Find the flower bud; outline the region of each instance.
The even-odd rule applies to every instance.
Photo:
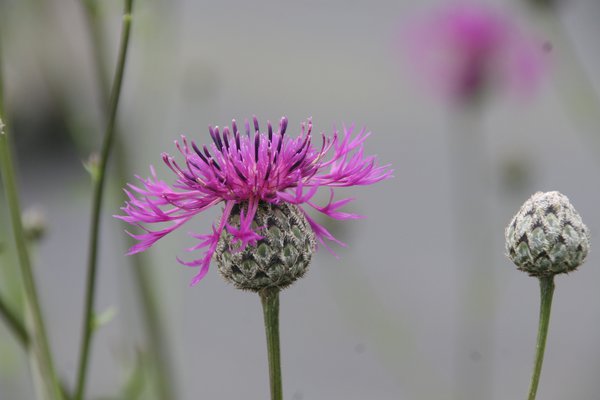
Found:
[[[311,259],[316,247],[315,235],[302,211],[295,205],[283,202],[278,205],[260,201],[252,226],[263,238],[252,244],[248,244],[241,252],[227,229],[223,230],[215,252],[215,258],[220,272],[223,277],[237,288],[256,292],[269,287],[285,288],[304,275],[308,269]],[[236,228],[240,226],[240,213],[243,208],[236,204],[232,210],[227,223]]]
[[[561,273],[567,273],[574,270],[585,261],[589,248],[589,235],[587,227],[583,223],[581,217],[569,201],[567,197],[556,191],[543,193],[539,191],[526,201],[505,230],[507,255],[516,265],[518,269],[537,277],[546,277]]]
[[[42,211],[36,208],[29,208],[24,211],[22,215],[22,221],[25,238],[30,242],[37,242],[42,240],[46,234],[47,228],[47,223],[45,215]]]

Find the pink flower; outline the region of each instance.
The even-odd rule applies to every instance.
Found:
[[[353,128],[345,129],[340,136],[336,130],[332,137],[322,135],[322,143],[317,147],[313,146],[311,119],[301,125],[301,135],[295,138],[286,136],[288,121],[283,116],[275,133],[268,121],[266,132],[260,132],[257,118],[253,119],[253,133],[247,120],[245,124],[245,133],[240,133],[234,119],[230,128],[208,127],[213,143],[201,148],[183,136],[175,145],[184,158],[181,165],[170,155],[163,153],[163,161],[177,176],[176,183],[171,186],[157,178],[154,168],[150,167],[151,177],[145,179],[137,177],[142,185],[130,185],[125,191],[129,199],[122,208],[124,215],[115,216],[142,229],[142,234],[129,234],[139,241],[127,254],[134,254],[146,250],[163,237],[184,224],[196,215],[220,203],[224,203],[223,215],[210,234],[193,236],[201,241],[188,251],[204,249],[203,257],[190,262],[179,261],[183,264],[201,268],[192,284],[197,283],[206,274],[223,229],[227,230],[239,244],[240,250],[262,238],[259,228],[253,230],[252,223],[259,202],[279,203],[286,202],[312,208],[334,219],[357,219],[358,215],[342,212],[338,210],[353,199],[334,200],[333,188],[372,184],[390,177],[392,172],[388,166],[377,166],[374,156],[364,157],[363,144],[369,133],[362,129],[357,135],[352,135]],[[246,215],[242,214],[240,226],[234,227],[227,224],[233,206],[240,203],[248,203]],[[322,226],[306,214],[319,242],[324,245],[326,239],[340,243]],[[332,193],[328,204],[319,207],[311,200],[320,187],[329,187]],[[159,225],[163,228],[148,228]]]
[[[536,88],[545,69],[543,46],[522,32],[508,16],[482,4],[459,3],[445,6],[418,20],[406,32],[405,37],[408,41],[409,57],[424,79],[434,89],[450,99],[469,102],[477,98],[488,90],[498,87],[523,94],[527,94]]]

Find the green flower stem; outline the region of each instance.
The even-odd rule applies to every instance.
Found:
[[[157,297],[154,292],[149,258],[145,253],[141,253],[129,258],[135,276],[134,280],[139,298],[139,302],[149,342],[148,351],[153,362],[156,374],[154,379],[159,399],[164,400],[173,400],[177,398],[173,382],[170,355],[165,342],[165,337],[160,315]],[[110,100],[108,72],[106,66],[106,58],[105,47],[98,11],[98,2],[94,0],[84,0],[83,4],[91,43],[93,61],[98,89],[105,112]],[[121,192],[121,188],[126,184],[129,168],[128,164],[126,142],[120,137],[118,126],[115,126],[115,170],[119,179],[115,181],[116,185],[116,192]],[[126,236],[128,248],[136,243],[133,238]]]
[[[548,277],[540,278],[540,287],[541,297],[540,312],[538,332],[536,347],[536,352],[533,372],[529,391],[528,400],[535,400],[542,367],[549,324],[554,286],[554,276]]]
[[[158,393],[158,398],[162,400],[174,400],[177,398],[175,389],[172,383],[172,373],[170,357],[164,338],[164,331],[161,321],[157,299],[153,291],[152,277],[148,272],[148,265],[143,261],[145,256],[141,257],[139,253],[135,258],[138,260],[133,261],[133,268],[135,276],[135,281],[140,300],[144,322],[148,336],[149,344],[149,354],[154,365],[155,369],[155,382]]]
[[[451,194],[454,230],[454,246],[457,251],[456,259],[457,273],[465,277],[460,279],[458,325],[454,374],[456,385],[455,393],[451,394],[454,399],[479,400],[490,397],[492,385],[492,359],[493,327],[491,322],[495,313],[496,293],[494,271],[489,261],[494,253],[490,205],[488,195],[491,189],[489,161],[486,152],[486,140],[483,123],[485,108],[485,98],[453,110],[447,142],[449,150],[450,162],[449,166],[452,174]],[[476,352],[484,356],[479,362],[474,363],[468,353]]]
[[[280,355],[279,336],[279,288],[267,288],[259,292],[263,310],[267,344],[270,384],[271,400],[283,400],[282,387]]]
[[[62,393],[56,375],[44,324],[33,273],[30,262],[21,219],[21,213],[17,190],[8,134],[5,130],[2,120],[2,110],[0,110],[0,151],[2,178],[4,183],[16,246],[23,283],[26,305],[31,316],[32,336],[31,348],[42,379],[43,391],[47,399],[58,400],[62,399]]]
[[[21,274],[25,299],[25,305],[31,317],[31,323],[32,335],[28,341],[28,349],[35,360],[43,386],[41,388],[46,399],[53,400],[63,400],[62,392],[55,371],[36,288],[35,281],[31,265],[21,218],[21,211],[11,151],[11,145],[8,132],[5,128],[4,122],[5,118],[3,97],[4,89],[3,75],[0,69],[0,170],[6,195]],[[2,67],[2,59],[0,50],[0,68]],[[13,318],[11,322],[15,323],[19,319]],[[22,323],[22,333],[26,331]]]
[[[546,10],[548,11],[540,14],[543,16],[541,22],[549,41],[557,51],[556,63],[553,63],[554,82],[564,109],[577,130],[587,142],[588,148],[593,149],[596,154],[600,153],[600,137],[598,133],[600,129],[600,97],[576,49],[575,43],[571,38],[560,18],[559,11],[557,7]]]
[[[114,137],[116,121],[116,116],[121,90],[131,29],[133,0],[125,0],[119,53],[111,92],[107,126],[103,142],[97,176],[94,182],[94,187],[90,234],[89,252],[83,327],[83,331],[75,395],[74,400],[83,400],[89,359],[90,347],[93,330],[94,303],[98,254],[100,219],[105,182],[107,164]]]
[[[24,324],[16,313],[6,304],[4,299],[0,297],[0,314],[9,328],[13,333],[21,345],[25,348],[29,347],[30,340],[29,335],[26,328]]]

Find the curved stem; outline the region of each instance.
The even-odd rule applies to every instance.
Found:
[[[36,358],[44,386],[44,392],[48,399],[62,399],[62,394],[56,376],[39,301],[33,273],[30,262],[21,219],[21,213],[8,135],[5,130],[0,116],[0,148],[1,168],[10,214],[23,283],[26,305],[30,312],[33,335],[32,350]]]
[[[0,297],[0,314],[21,345],[25,348],[29,347],[30,340],[29,335],[26,328],[24,324],[15,312],[7,305],[2,297]]]
[[[131,13],[134,0],[125,0],[119,54],[111,92],[108,119],[100,157],[97,177],[94,183],[94,189],[90,231],[90,236],[84,316],[83,323],[83,335],[81,347],[75,396],[74,400],[82,400],[85,390],[86,377],[89,361],[90,344],[93,331],[93,316],[95,293],[98,252],[98,244],[101,212],[107,163],[114,137],[116,116],[120,95],[128,47],[132,20]]]
[[[265,329],[267,342],[268,358],[271,396],[271,400],[283,400],[282,389],[281,368],[280,357],[279,334],[279,288],[268,288],[259,292],[263,309]]]
[[[564,109],[576,129],[582,136],[589,148],[597,155],[600,151],[600,136],[598,132],[600,128],[600,96],[595,89],[595,85],[586,69],[582,59],[575,46],[576,42],[571,37],[565,26],[561,21],[557,8],[551,8],[542,13],[545,32],[553,46],[559,50],[561,57],[556,57],[557,64],[553,66],[555,78],[553,81],[558,91]],[[598,157],[593,157],[598,161]]]
[[[155,383],[159,400],[175,400],[177,396],[173,381],[170,357],[159,310],[159,302],[154,292],[150,264],[148,257],[144,252],[128,258],[133,268],[134,280],[139,298],[139,306],[141,310],[148,342],[148,350],[155,369]],[[103,107],[102,111],[108,115],[107,109],[110,101],[108,72],[106,68],[106,58],[105,48],[100,21],[98,17],[97,2],[93,0],[85,0],[83,4],[91,43],[93,62],[95,70],[97,88]],[[129,170],[126,143],[120,135],[118,126],[115,126],[115,170],[119,179],[115,186],[116,192],[120,193],[121,189],[126,183]],[[135,245],[135,240],[127,235],[127,248]]]
[[[154,379],[158,393],[158,398],[162,400],[173,400],[177,398],[173,382],[170,356],[161,322],[162,318],[159,312],[158,301],[153,289],[153,285],[148,258],[144,252],[128,258],[132,265],[135,276],[134,281],[137,287],[137,292],[140,298],[139,305],[142,310],[142,314],[149,343],[148,349],[156,369],[156,379]],[[104,43],[95,2],[86,0],[84,6],[92,47],[96,78],[102,104],[108,106],[110,101],[108,76],[105,66],[105,60]],[[126,142],[121,138],[116,125],[115,144],[115,169],[119,179],[116,190],[120,191],[127,179],[128,164]],[[131,237],[126,236],[128,248],[136,243]]]
[[[450,130],[447,140],[450,159],[449,167],[452,175],[451,196],[454,229],[453,244],[457,252],[455,258],[458,273],[466,278],[460,280],[458,319],[455,347],[455,365],[454,372],[455,389],[451,396],[455,399],[468,400],[489,398],[492,389],[493,343],[493,320],[496,309],[495,271],[489,261],[493,254],[493,224],[490,219],[491,209],[488,195],[491,191],[490,166],[486,149],[486,140],[483,121],[484,115],[484,105],[473,100],[473,104],[463,104],[460,108],[452,110],[450,122]],[[473,362],[472,354],[482,354],[482,359],[478,362]]]
[[[35,359],[42,381],[44,393],[47,399],[58,400],[63,400],[62,393],[54,367],[36,287],[28,252],[26,240],[21,218],[21,211],[9,138],[4,123],[5,117],[4,112],[3,91],[4,87],[2,71],[0,70],[0,168],[9,210],[22,279],[26,307],[31,316],[32,335],[28,348]],[[0,50],[0,69],[3,63]]]
[[[554,291],[554,276],[540,278],[540,287],[541,297],[540,312],[538,332],[536,347],[536,352],[533,372],[529,391],[528,400],[535,400],[541,372],[544,355],[550,317],[553,293]]]

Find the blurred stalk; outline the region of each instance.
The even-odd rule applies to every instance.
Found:
[[[554,79],[559,97],[568,116],[585,141],[593,148],[595,156],[600,154],[600,97],[594,87],[593,83],[590,79],[576,50],[574,44],[559,17],[557,7],[552,7],[542,12],[542,26],[549,38],[555,56],[558,79]],[[599,156],[594,159],[600,160]]]
[[[134,282],[137,286],[137,292],[140,298],[139,304],[142,310],[143,321],[145,325],[149,343],[148,350],[150,357],[155,368],[156,379],[154,379],[160,400],[172,400],[176,399],[172,376],[170,354],[164,339],[165,337],[159,310],[157,297],[155,294],[149,259],[144,252],[128,258],[132,265],[135,276]],[[98,13],[97,2],[93,0],[83,0],[89,34],[92,42],[93,59],[98,87],[98,92],[101,96],[101,104],[109,105],[109,87],[104,38]],[[119,194],[126,183],[131,169],[128,165],[127,155],[129,154],[126,143],[120,134],[117,125],[115,139],[115,165],[118,178],[115,192]],[[127,247],[134,246],[135,240],[126,234]]]
[[[103,142],[96,179],[92,178],[94,186],[92,213],[91,218],[87,284],[83,323],[83,333],[75,394],[75,400],[83,400],[88,367],[91,341],[94,328],[93,320],[99,240],[100,220],[108,160],[115,133],[116,116],[120,95],[129,41],[132,19],[132,13],[133,0],[124,0],[124,8],[119,53],[112,86],[108,114],[108,120]]]
[[[362,275],[362,271],[358,265],[349,262],[344,265],[344,278],[343,283],[338,277],[333,270],[323,269],[325,276],[333,297],[344,318],[351,323],[361,336],[367,337],[378,354],[378,358],[410,395],[406,398],[425,400],[451,400],[451,393],[447,384],[434,368],[426,362],[425,357],[419,353],[414,331],[409,324],[407,318],[398,318],[398,312],[389,310],[379,297],[379,292],[368,284],[368,278]]]
[[[0,102],[0,144],[1,172],[11,219],[15,243],[22,276],[25,299],[26,312],[29,316],[32,332],[31,344],[28,348],[32,357],[35,361],[36,370],[33,374],[39,373],[41,380],[40,394],[47,400],[59,400],[64,399],[56,375],[37,293],[34,276],[29,258],[25,236],[22,224],[20,207],[8,133],[5,129],[3,121],[5,119],[2,100]],[[3,86],[0,82],[0,99],[3,92]]]
[[[37,371],[33,371],[32,375],[39,373],[41,379],[39,391],[47,400],[62,400],[63,398],[61,390],[54,367],[36,287],[34,276],[29,257],[26,240],[21,217],[21,210],[11,151],[11,141],[4,123],[6,119],[4,108],[4,85],[2,69],[2,50],[0,45],[0,167],[6,195],[16,248],[23,284],[26,311],[30,316],[32,335],[28,341],[28,350],[34,360],[34,366]],[[24,326],[21,332],[26,332]],[[18,320],[14,319],[13,323]]]
[[[30,339],[24,324],[19,317],[6,303],[4,298],[0,297],[0,314],[9,328],[13,333],[15,337],[24,348],[29,347]]]
[[[491,226],[488,196],[490,190],[488,164],[486,153],[485,138],[481,126],[482,112],[480,103],[467,105],[462,105],[460,109],[454,110],[452,130],[448,137],[452,171],[454,178],[452,182],[455,233],[454,238],[457,255],[459,283],[459,300],[456,367],[458,389],[457,394],[460,400],[480,400],[490,397],[491,389],[492,324],[494,311],[494,299]]]

